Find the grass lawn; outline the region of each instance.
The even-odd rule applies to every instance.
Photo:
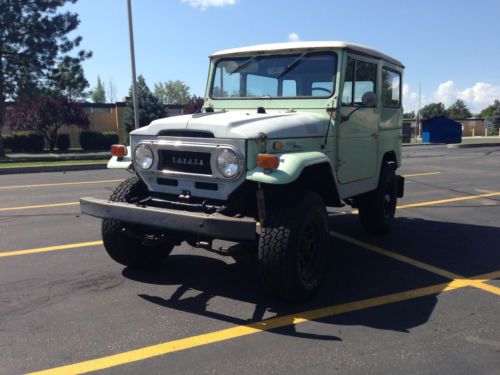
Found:
[[[78,155],[52,156],[46,155],[48,156],[37,156],[29,157],[31,156],[21,157],[4,157],[0,158],[0,168],[13,168],[18,167],[41,166],[50,166],[65,165],[106,163],[110,159],[110,155]]]

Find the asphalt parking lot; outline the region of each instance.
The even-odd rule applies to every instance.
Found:
[[[444,146],[404,147],[404,166],[399,172],[407,177],[405,197],[399,203],[398,218],[391,233],[382,237],[370,237],[362,232],[356,215],[345,209],[330,209],[331,246],[324,285],[320,293],[308,303],[297,306],[283,304],[266,295],[259,282],[253,256],[225,257],[184,245],[178,246],[161,269],[153,272],[133,271],[113,262],[105,253],[100,240],[100,220],[79,215],[78,198],[84,196],[107,197],[118,182],[128,176],[127,172],[106,170],[0,176],[0,374],[12,374],[42,371],[65,374],[95,371],[108,374],[223,373],[285,373],[290,374],[359,373],[409,373],[500,374],[500,147],[465,149],[448,149]]]

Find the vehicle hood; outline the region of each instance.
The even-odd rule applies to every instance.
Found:
[[[259,138],[259,133],[264,133],[270,138],[310,137],[321,136],[325,134],[328,121],[328,117],[311,113],[299,112],[274,112],[263,114],[252,113],[248,111],[230,111],[232,112],[208,113],[170,117],[156,120],[148,126],[133,131],[132,135],[156,135],[163,130],[176,130],[207,131],[213,133],[216,138],[245,139]]]

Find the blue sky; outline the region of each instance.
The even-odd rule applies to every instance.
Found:
[[[368,45],[400,60],[406,65],[404,93],[406,110],[416,109],[418,86],[421,81],[423,102],[442,101],[447,104],[462,97],[475,113],[488,105],[496,98],[500,98],[500,29],[499,24],[500,0],[468,0],[372,1],[359,0],[355,2],[331,0],[286,1],[258,0],[132,0],[134,21],[137,72],[144,75],[151,90],[155,82],[179,79],[187,83],[193,94],[204,95],[209,54],[217,50],[253,44],[281,42],[297,38],[304,41],[323,40],[342,40]],[[82,47],[94,51],[94,57],[83,64],[87,78],[93,87],[98,75],[107,83],[111,79],[116,87],[118,100],[127,95],[131,80],[127,22],[126,0],[81,0],[68,8],[80,14],[81,23],[77,34],[84,36]]]

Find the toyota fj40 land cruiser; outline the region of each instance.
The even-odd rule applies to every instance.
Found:
[[[318,288],[329,238],[326,206],[342,207],[343,202],[358,209],[362,226],[370,233],[382,233],[388,230],[394,217],[397,197],[403,196],[404,179],[395,173],[400,164],[402,117],[402,76],[404,67],[399,61],[370,48],[343,42],[301,42],[257,46],[221,51],[211,56],[203,113],[154,120],[150,125],[131,132],[129,153],[124,146],[114,146],[119,156],[109,164],[132,169],[134,175],[119,185],[108,200],[81,198],[82,213],[103,218],[102,235],[105,248],[114,261],[133,267],[156,265],[169,255],[173,247],[184,241],[199,247],[210,247],[213,239],[226,239],[253,245],[257,250],[260,271],[264,284],[274,294],[289,300],[302,300]]]

